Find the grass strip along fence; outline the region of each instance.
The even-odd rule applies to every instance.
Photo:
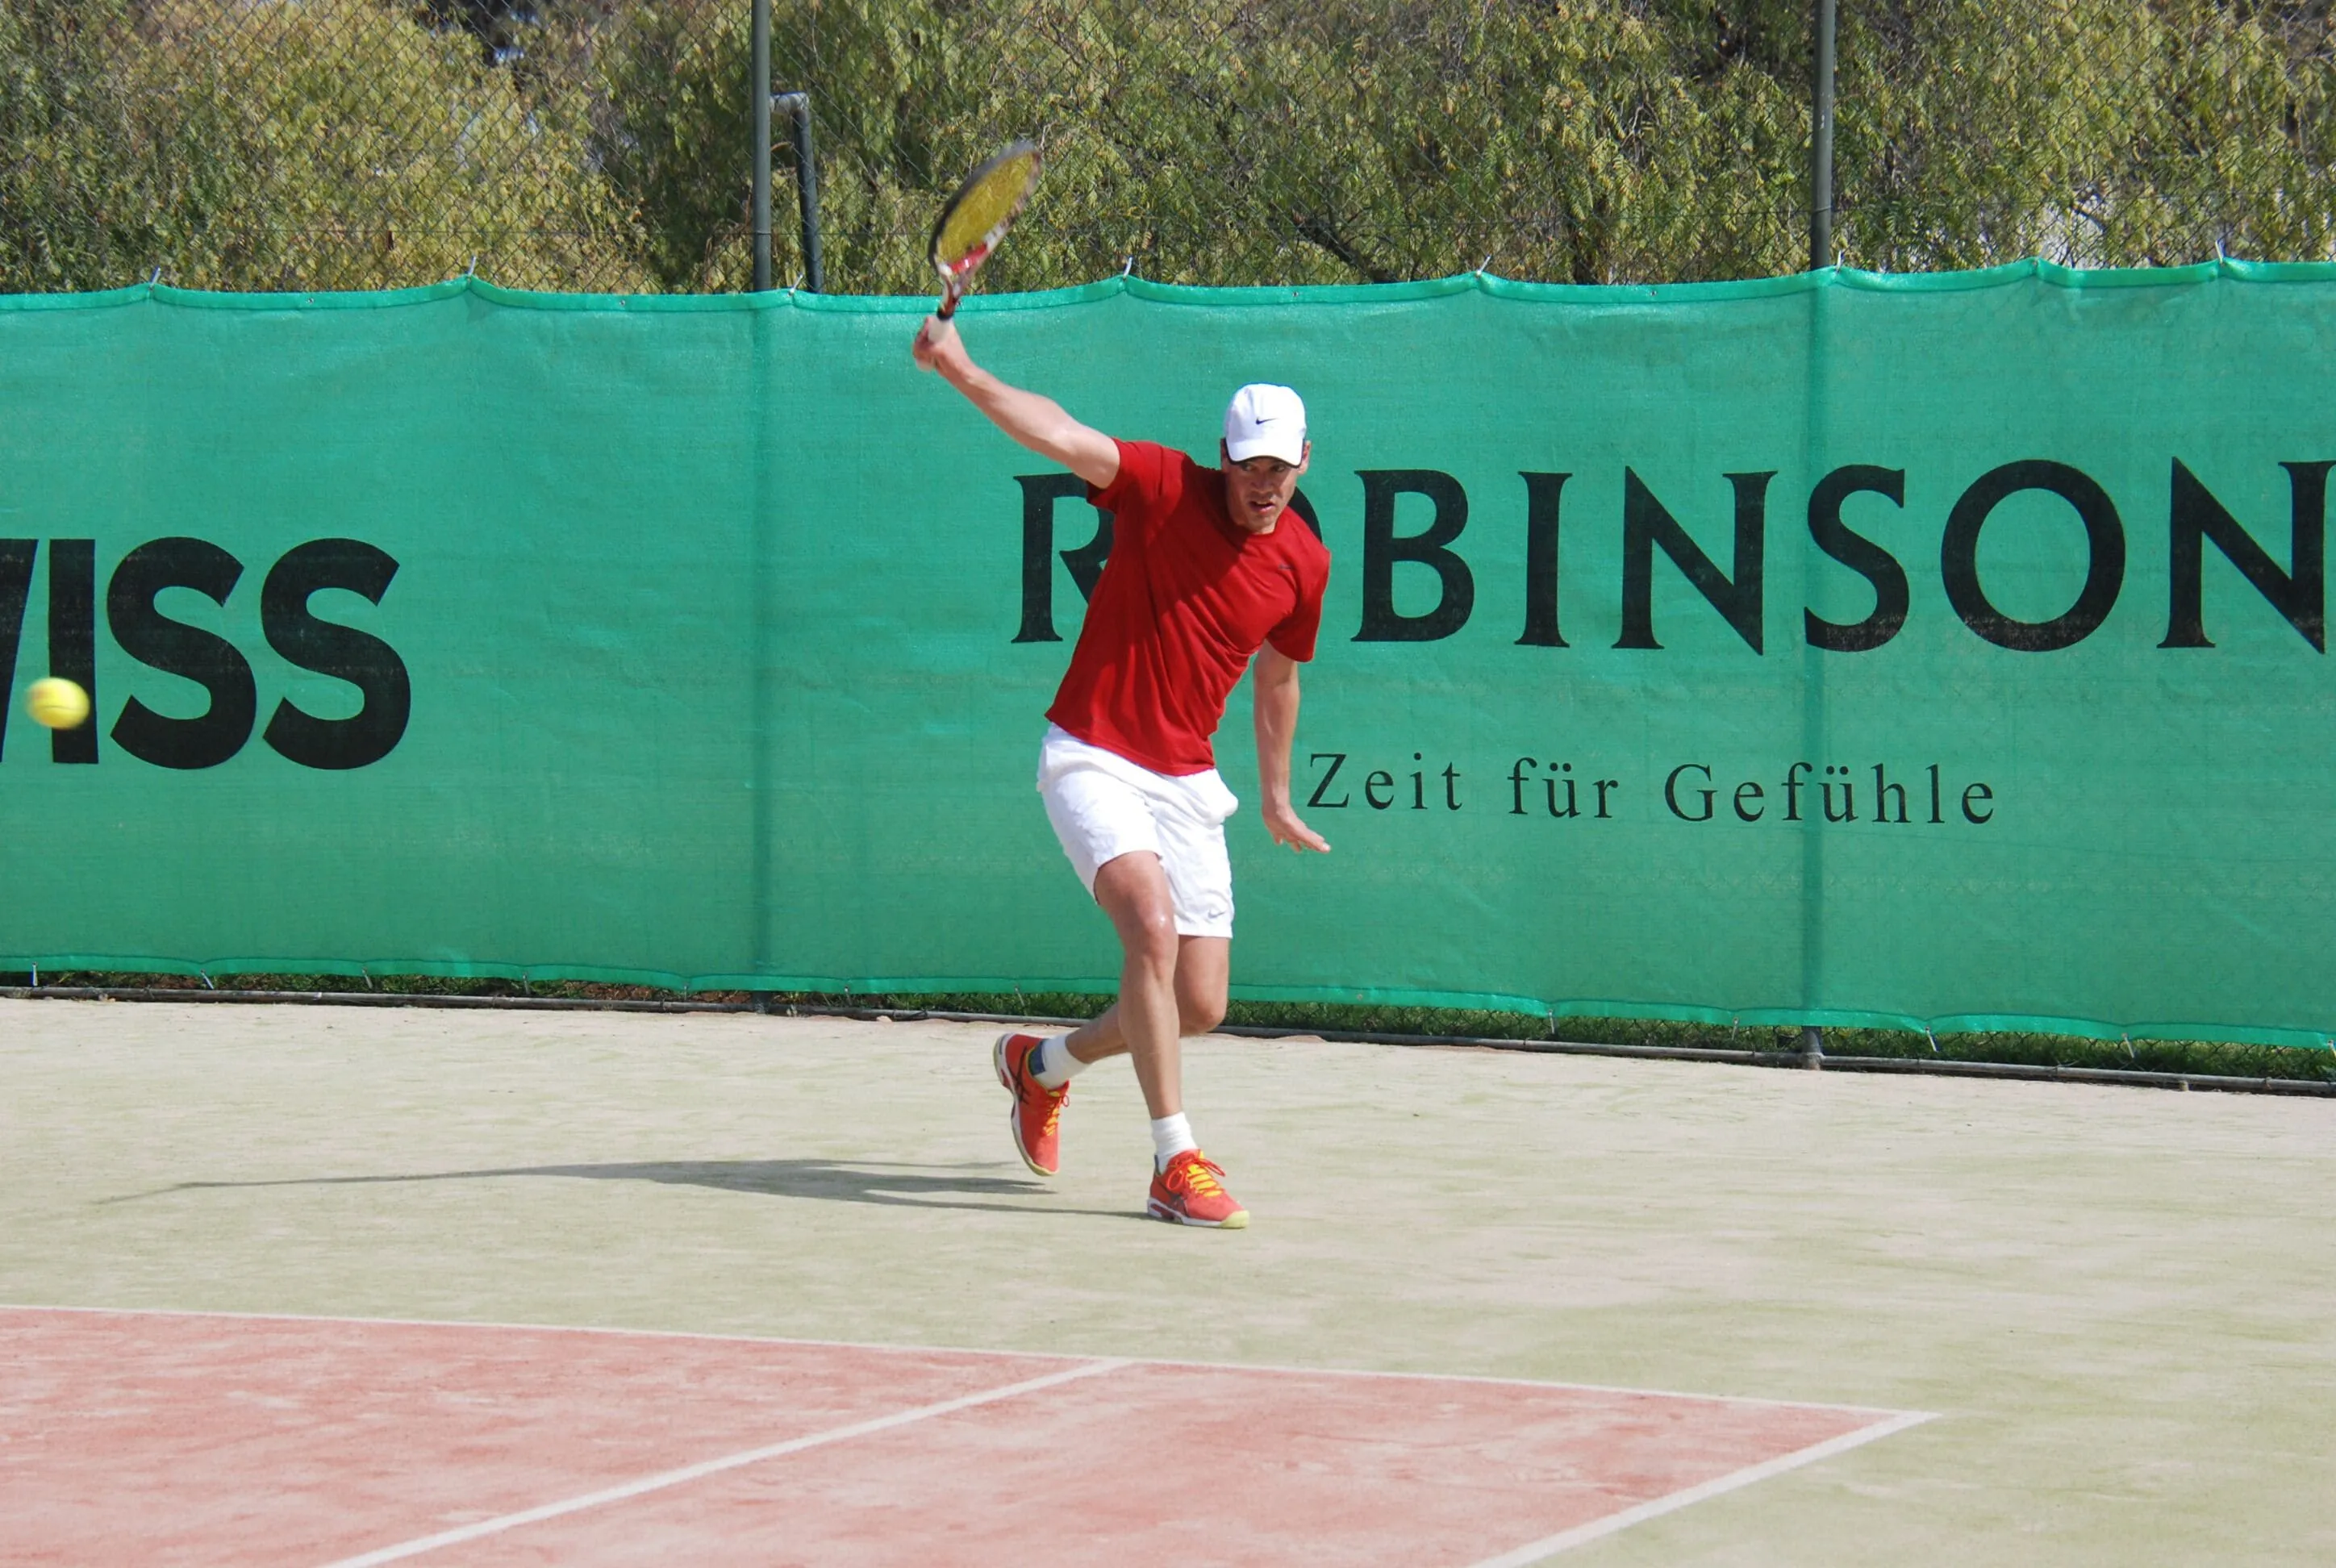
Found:
[[[1761,1025],[1722,1028],[1697,1022],[1592,1017],[1539,1018],[1516,1013],[1370,1004],[1279,1003],[1234,1000],[1221,1032],[1263,1037],[1301,1037],[1726,1062],[1751,1066],[2122,1084],[2166,1088],[2336,1096],[2336,1050],[2203,1040],[2106,1039],[2035,1032],[1927,1033],[1888,1029],[1827,1028],[1814,1059],[1800,1029]],[[222,989],[203,976],[61,971],[0,976],[0,997],[17,998],[339,1003],[346,1005],[472,1006],[653,1011],[735,1011],[911,1020],[924,1018],[1056,1022],[1092,1018],[1111,999],[1085,992],[962,992],[907,995],[669,990],[643,986],[412,976],[374,976],[357,991],[343,975],[237,975]]]

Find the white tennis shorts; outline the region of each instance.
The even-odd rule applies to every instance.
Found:
[[[1231,868],[1222,825],[1240,805],[1215,769],[1183,777],[1160,774],[1050,725],[1042,745],[1037,785],[1059,841],[1091,897],[1099,868],[1129,852],[1148,852],[1158,856],[1167,874],[1177,931],[1182,935],[1231,938],[1233,916]]]

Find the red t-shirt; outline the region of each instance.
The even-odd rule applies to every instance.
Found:
[[[1222,472],[1154,443],[1119,442],[1119,471],[1110,486],[1088,491],[1092,503],[1114,514],[1112,549],[1092,597],[1070,665],[1047,716],[1066,732],[1163,775],[1191,775],[1214,766],[1212,740],[1228,697],[1255,652],[1267,641],[1295,661],[1312,659],[1331,557],[1297,513],[1285,510],[1269,532],[1252,535],[1234,522],[1226,510]]]

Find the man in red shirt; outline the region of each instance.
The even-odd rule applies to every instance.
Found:
[[[1233,901],[1222,824],[1239,804],[1217,774],[1211,741],[1231,689],[1255,656],[1254,712],[1263,819],[1272,839],[1300,852],[1329,849],[1290,806],[1290,754],[1299,701],[1299,665],[1313,657],[1330,556],[1288,505],[1310,457],[1302,402],[1286,386],[1245,385],[1228,407],[1219,469],[1152,443],[1120,442],[1078,423],[1052,400],[1004,384],[971,361],[951,321],[926,320],[912,348],[917,365],[938,373],[1010,437],[1087,481],[1090,502],[1114,515],[1114,542],[1049,717],[1037,784],[1065,852],[1116,930],[1124,950],[1121,996],[1105,1014],[1066,1036],[1007,1033],[994,1049],[998,1077],[1015,1098],[1009,1118],[1017,1149],[1032,1171],[1052,1176],[1059,1167],[1059,1115],[1073,1076],[1105,1057],[1130,1053],[1151,1116],[1156,1159],[1147,1213],[1173,1222],[1241,1229],[1249,1218],[1194,1141],[1181,1100],[1181,1037],[1214,1028],[1226,1009]]]

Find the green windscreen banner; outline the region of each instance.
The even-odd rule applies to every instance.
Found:
[[[1246,683],[1218,735],[1236,878],[1235,995],[1779,1023],[2028,1028],[2326,1043],[2336,1022],[2336,689],[2326,648],[2326,525],[2336,448],[2336,267],[2224,265],[2088,275],[2038,265],[1914,278],[1840,272],[1728,286],[1568,287],[1472,277],[1388,287],[1200,290],[1120,280],[1059,293],[975,299],[960,319],[976,358],[1100,429],[1214,458],[1225,399],[1245,381],[1288,383],[1308,401],[1314,450],[1301,493],[1335,562],[1295,748],[1296,807],[1334,852],[1278,851],[1260,824]],[[525,295],[465,280],[388,295],[219,296],[163,288],[0,300],[1,969],[501,975],[777,990],[1110,989],[1117,949],[1056,844],[1033,785],[1040,736],[1111,534],[1075,480],[1009,442],[908,355],[925,301],[774,295],[657,299]],[[39,729],[20,696],[52,673],[94,695],[85,727]]]

